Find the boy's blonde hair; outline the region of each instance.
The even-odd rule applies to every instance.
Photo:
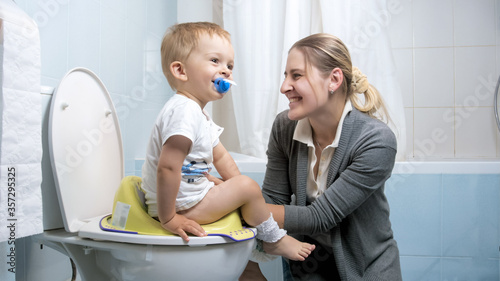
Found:
[[[175,61],[185,62],[194,48],[197,46],[199,39],[202,34],[207,34],[211,36],[217,35],[231,42],[229,33],[218,25],[210,22],[192,22],[188,23],[183,23],[174,25],[168,29],[162,40],[161,49],[161,60],[163,72],[171,88],[175,91],[175,79],[170,70],[170,64]]]

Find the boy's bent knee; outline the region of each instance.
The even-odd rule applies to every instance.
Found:
[[[262,196],[261,189],[257,182],[250,178],[250,177],[244,175],[240,175],[236,177],[235,178],[235,185],[239,188],[245,189],[245,192],[249,194],[254,194],[260,196]]]
[[[233,178],[235,179],[235,180],[238,185],[245,186],[255,186],[260,188],[256,181],[255,181],[251,178],[249,176],[243,175],[239,175]]]

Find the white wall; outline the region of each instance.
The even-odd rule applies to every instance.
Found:
[[[414,1],[398,0],[403,7],[400,13],[393,15],[390,25],[392,46],[394,51],[394,57],[403,94],[407,125],[407,157],[419,160],[425,158],[500,158],[500,137],[495,122],[493,108],[493,94],[499,71],[500,1],[496,0],[418,0]]]

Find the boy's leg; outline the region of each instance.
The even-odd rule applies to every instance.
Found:
[[[241,212],[243,217],[248,224],[252,226],[256,226],[265,221],[270,217],[270,212],[268,209],[258,184],[250,178],[246,176],[237,176],[211,188],[206,195],[203,200],[193,207],[185,211],[179,213],[201,224],[207,224],[218,220],[228,213],[241,207]]]
[[[271,218],[271,214],[263,197],[260,188],[256,182],[246,176],[236,176],[214,187],[210,190],[202,201],[190,209],[179,213],[200,224],[207,224],[215,221],[239,207],[244,220],[250,225],[262,230],[273,232],[281,232],[275,221]],[[258,236],[267,237],[279,236],[283,238],[276,242],[272,238],[272,243],[265,243],[264,246],[268,245],[264,248],[268,254],[280,255],[293,260],[304,260],[314,249],[314,245],[301,242],[288,235],[268,235],[263,233]],[[268,229],[261,227],[268,224],[271,220],[273,225]]]

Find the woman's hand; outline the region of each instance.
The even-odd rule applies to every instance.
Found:
[[[183,215],[175,214],[173,218],[171,218],[167,223],[162,223],[162,227],[171,232],[180,236],[187,242],[189,241],[189,236],[186,234],[189,233],[201,237],[207,236],[207,235],[203,228],[196,222],[187,218]]]

